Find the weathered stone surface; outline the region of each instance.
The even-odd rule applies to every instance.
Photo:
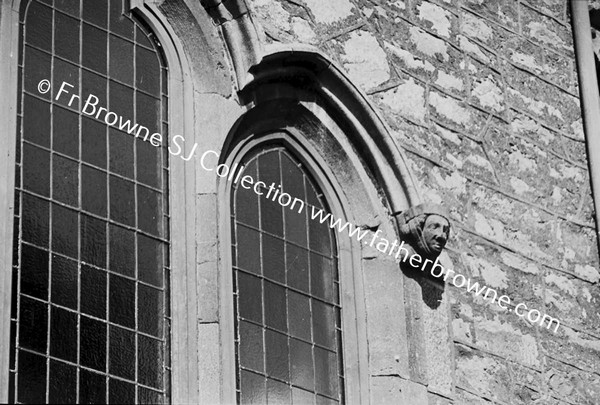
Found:
[[[427,395],[427,390],[425,386],[398,377],[386,376],[371,376],[371,402],[379,404],[388,405],[403,403],[408,403],[416,405],[429,405]]]
[[[351,79],[365,90],[380,84],[388,80],[390,76],[390,72],[386,55],[374,36],[368,32],[358,31],[350,34],[350,38],[344,43],[344,52],[341,56],[345,67]]]
[[[199,369],[198,381],[200,397],[200,403],[205,404],[215,404],[221,402],[220,394],[220,370],[221,366],[219,352],[220,345],[219,334],[219,325],[216,323],[202,323],[198,325],[198,341],[201,347],[198,347]]]
[[[495,398],[511,404],[511,399],[514,395],[511,388],[511,378],[506,363],[490,356],[486,356],[481,353],[462,345],[456,345],[457,385],[463,387],[471,392],[475,392],[490,398]]]
[[[398,402],[407,389],[395,374],[425,383],[438,377],[440,383],[429,394],[417,383],[414,399],[446,405],[445,395],[457,404],[595,403],[597,396],[595,376],[599,368],[598,313],[600,270],[589,179],[568,6],[564,0],[491,1],[483,0],[377,0],[297,1],[254,0],[263,7],[257,12],[272,41],[312,43],[346,70],[351,80],[369,94],[369,99],[391,130],[394,143],[407,150],[407,161],[423,200],[448,206],[454,223],[449,248],[455,270],[510,297],[513,308],[504,310],[452,285],[444,291],[452,305],[451,310],[423,308],[422,286],[413,279],[404,280],[406,296],[395,291],[402,284],[391,269],[368,268],[374,253],[364,248],[370,368],[372,373],[387,374],[372,379],[373,403]],[[512,309],[520,302],[562,321],[557,334],[519,318]],[[452,367],[456,375],[449,391],[449,377],[441,376],[449,366],[443,352],[455,340],[470,346],[458,346]],[[380,273],[386,277],[367,280],[371,275]],[[432,336],[423,335],[425,328],[435,332]]]
[[[377,261],[369,260],[364,260],[365,286],[365,294],[368,328],[370,373],[375,374],[393,374],[408,377],[408,356],[405,315],[403,309],[397,303],[403,301],[403,288],[402,279],[396,264],[392,262],[385,266],[378,266]]]

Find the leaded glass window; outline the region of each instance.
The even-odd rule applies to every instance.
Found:
[[[337,250],[335,235],[327,225],[310,219],[313,210],[328,210],[326,199],[304,165],[284,146],[271,145],[249,154],[244,163],[244,174],[264,183],[262,196],[237,184],[232,192],[232,247],[236,333],[237,392],[239,403],[342,403],[344,388],[342,353],[341,309],[340,305]],[[284,207],[266,196],[271,185],[306,203],[303,209]]]
[[[169,275],[168,154],[165,148],[155,146],[81,112],[87,94],[98,96],[100,105],[166,136],[167,132],[167,73],[157,41],[145,26],[125,11],[125,1],[77,0],[23,0],[20,42],[13,280],[11,324],[10,401],[22,403],[158,403],[169,402]],[[73,85],[71,93],[80,96],[69,106],[70,97],[54,98],[63,80]],[[52,91],[42,95],[37,84],[43,79],[50,79]]]

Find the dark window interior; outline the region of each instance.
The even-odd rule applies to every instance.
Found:
[[[342,403],[344,388],[341,341],[341,315],[336,241],[332,230],[326,225],[310,219],[312,208],[328,210],[324,196],[305,168],[284,146],[267,146],[252,154],[245,162],[244,175],[249,175],[256,181],[263,181],[268,187],[261,190],[266,194],[260,197],[251,189],[246,189],[237,184],[232,192],[232,249],[236,330],[237,390],[239,403]],[[269,185],[282,186],[282,191],[307,203],[303,210],[286,208],[266,197]]]
[[[21,49],[19,61],[19,106],[18,115],[12,313],[11,320],[10,401],[21,403],[165,403],[169,397],[169,273],[168,162],[166,150],[108,126],[102,120],[81,113],[82,103],[76,100],[69,106],[70,97],[54,98],[63,80],[74,86],[70,91],[85,100],[90,93],[97,96],[104,107],[166,136],[166,68],[154,38],[142,24],[123,11],[126,1],[35,0],[24,3],[21,15]],[[37,86],[41,79],[51,80],[53,91],[41,95]]]

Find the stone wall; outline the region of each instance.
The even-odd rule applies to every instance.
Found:
[[[446,289],[452,309],[450,345],[453,349],[452,393],[438,396],[432,392],[418,403],[591,404],[600,402],[600,277],[593,214],[568,4],[567,0],[430,0],[250,0],[249,5],[263,43],[301,43],[313,45],[342,67],[355,85],[367,94],[387,123],[397,144],[406,152],[424,200],[444,204],[451,210],[454,231],[448,248],[455,270],[510,296],[513,304],[523,302],[562,321],[557,334],[528,322],[449,284]],[[374,389],[374,403],[396,402],[401,398],[411,398],[410,386],[400,394],[391,390],[382,378]]]

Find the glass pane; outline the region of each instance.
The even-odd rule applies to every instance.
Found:
[[[77,160],[79,156],[79,120],[78,115],[66,109],[55,106],[53,109],[54,120],[53,121],[53,149],[58,152],[65,154]]]
[[[134,35],[133,35],[135,27],[133,23],[128,19],[122,15],[123,11],[123,3],[118,1],[109,2],[110,6],[109,26],[110,30],[119,34],[129,39],[133,39]]]
[[[269,330],[265,330],[266,361],[267,371],[267,375],[286,381],[289,381],[290,376],[289,363],[289,358],[288,339],[285,335]]]
[[[329,226],[327,221],[321,224],[319,220],[310,220],[309,223],[309,245],[311,250],[318,252],[326,256],[330,256],[332,252],[331,239],[331,230]],[[327,212],[326,210],[323,211]]]
[[[51,45],[52,33],[52,9],[35,1],[29,4],[27,16],[28,27],[26,37],[27,42],[46,51],[50,52],[52,47]]]
[[[290,333],[292,336],[307,340],[311,340],[311,322],[310,301],[310,297],[290,291],[288,293],[288,306],[290,309],[289,317]]]
[[[236,189],[236,198],[237,202],[235,205],[235,210],[236,220],[240,222],[251,226],[255,228],[259,227],[258,217],[256,214],[258,211],[258,207],[259,195],[251,188],[249,189],[243,188],[239,182]],[[257,177],[257,167],[256,160],[255,160],[248,164],[243,173],[244,176],[248,175],[249,176],[256,181]],[[268,191],[262,189],[261,189],[264,194]]]
[[[89,266],[83,265],[81,269],[81,296],[86,298],[81,300],[81,312],[97,317],[101,319],[106,319],[106,300],[107,274],[105,271],[99,270]]]
[[[50,204],[46,201],[28,194],[22,194],[22,209],[23,213],[22,222],[22,230],[23,240],[37,245],[43,247],[48,248],[49,236],[49,218]],[[14,234],[18,236],[18,232]]]
[[[331,306],[314,299],[312,301],[314,342],[328,348],[335,350],[335,330],[327,326],[331,325],[335,325],[335,320],[333,310]]]
[[[105,172],[90,167],[86,165],[81,165],[82,177],[82,209],[86,211],[103,217],[107,217],[107,176]]]
[[[130,404],[135,402],[135,385],[127,382],[111,378],[109,381],[109,403],[123,403]]]
[[[160,223],[159,219],[163,212],[161,204],[162,202],[162,195],[159,193],[146,187],[138,185],[137,190],[138,208],[137,212],[138,220],[138,227],[143,231],[156,236],[161,236],[163,230],[159,228]]]
[[[100,267],[106,267],[106,237],[106,222],[86,215],[81,215],[81,249],[80,258],[83,262]]]
[[[271,379],[267,379],[267,402],[270,404],[290,404],[292,400],[291,397],[291,390],[290,386],[279,381]]]
[[[262,405],[266,403],[265,378],[254,373],[242,369],[240,381],[241,395],[240,402],[243,404],[251,404]]]
[[[299,388],[293,387],[292,390],[292,399],[294,404],[310,405],[315,403],[315,398],[314,394],[311,393]]]
[[[133,83],[133,43],[113,35],[110,35],[110,51],[111,55],[118,54],[120,58],[110,58],[110,76],[114,79],[124,82],[130,85]]]
[[[33,246],[22,244],[21,263],[21,292],[28,295],[45,300],[48,298],[48,269],[49,259],[48,252]]]
[[[238,275],[239,303],[239,315],[244,318],[250,320],[260,323],[262,323],[262,288],[260,279],[256,277],[240,272]]]
[[[140,234],[138,234],[138,273],[140,280],[158,287],[162,287],[163,281],[162,277],[163,263],[163,247],[162,243],[156,240]]]
[[[159,82],[160,74],[160,70],[159,61],[155,53],[139,46],[136,46],[136,86],[142,90],[157,96],[160,94]]]
[[[265,310],[265,322],[266,326],[276,329],[280,331],[287,332],[287,321],[286,298],[286,292],[284,288],[273,283],[266,281],[264,283],[265,292],[264,290]]]
[[[58,404],[59,403],[67,404],[68,403],[76,403],[77,399],[76,389],[77,373],[76,367],[54,360],[50,360],[50,376],[49,381],[50,383],[49,402]]]
[[[332,397],[336,397],[338,392],[337,385],[338,380],[337,373],[337,366],[335,353],[316,347],[314,348],[315,362],[315,373],[316,389],[318,393]]]
[[[294,339],[290,339],[290,351],[291,373],[291,381],[293,384],[312,391],[314,387],[312,348],[310,344]]]
[[[244,337],[240,342],[239,354],[240,356],[240,366],[263,373],[264,371],[264,356],[263,333],[263,328],[259,326],[246,322],[240,321],[239,326],[239,334]]]
[[[125,225],[135,226],[135,212],[134,183],[122,179],[111,175],[110,178],[109,190],[110,200],[110,218]]]
[[[107,6],[108,2],[102,1],[88,1],[83,3],[83,18],[88,21],[105,29],[107,25],[107,21],[108,7]]]
[[[161,341],[140,335],[138,338],[138,376],[140,383],[152,387],[159,389],[163,388],[162,383],[163,378],[162,373],[162,365],[163,361],[162,357],[162,346]]]
[[[47,327],[48,315],[47,304],[42,303],[22,295],[21,300],[19,331],[20,347],[32,350],[45,354],[47,346]]]
[[[23,189],[48,197],[50,196],[49,190],[50,180],[50,154],[46,151],[29,144],[23,144]]]
[[[110,321],[127,327],[134,328],[135,326],[135,281],[111,274],[109,277],[109,301]]]
[[[109,266],[110,270],[132,277],[135,275],[135,250],[131,249],[131,247],[135,246],[135,233],[122,227],[110,224],[109,227],[109,250],[110,262]],[[140,255],[140,259],[149,256],[144,256]],[[143,269],[144,265],[139,267]]]
[[[270,279],[283,283],[285,283],[285,266],[284,261],[285,257],[284,248],[284,241],[280,239],[263,233],[262,244],[263,264],[262,262],[264,276]]]
[[[106,168],[106,127],[97,121],[84,117],[82,120],[82,130],[81,135],[82,139],[82,143],[81,147],[82,151],[82,160],[85,162],[104,169]]]
[[[78,283],[78,275],[77,262],[55,254],[52,254],[52,302],[75,310],[77,309]],[[83,291],[82,292],[82,296],[87,297]]]
[[[50,355],[62,359],[72,362],[77,362],[77,314],[73,312],[52,306],[51,308],[50,329]]]
[[[60,13],[55,13],[55,35],[54,39],[55,43],[55,53],[60,56],[69,60],[75,63],[79,63],[79,48],[80,50],[79,37],[80,24],[79,20],[72,18]]]
[[[308,259],[309,255],[307,250],[298,247],[288,243],[286,246],[286,258],[287,280],[289,286],[307,293],[309,292],[309,266]]]
[[[79,403],[89,403],[87,404],[95,403],[102,404],[106,403],[106,377],[102,375],[91,372],[81,368],[79,376]]]
[[[78,256],[78,233],[79,229],[78,220],[78,215],[76,211],[66,208],[56,204],[52,204],[52,218],[53,222],[52,237],[52,250],[76,259]]]
[[[160,160],[160,148],[155,147],[148,141],[142,141],[143,138],[137,138],[136,145],[138,158],[137,173],[137,180],[142,183],[155,188],[158,188],[160,184],[160,177],[162,169],[159,164]],[[149,131],[149,135],[147,139],[149,140],[151,135],[154,131]],[[143,137],[146,132],[142,128],[141,133]]]
[[[18,401],[22,403],[45,403],[46,372],[46,359],[42,356],[37,355],[23,350],[19,350],[19,364],[18,393]]]
[[[52,166],[53,188],[52,196],[56,200],[77,208],[79,199],[79,194],[78,190],[79,184],[79,177],[78,162],[65,158],[55,154],[52,158]]]
[[[135,374],[135,356],[136,352],[135,347],[135,335],[133,332],[117,327],[110,326],[110,347],[109,370],[110,373],[123,378],[134,380]],[[119,400],[127,403],[126,398],[122,398]]]
[[[59,90],[63,86],[63,82],[67,83],[63,89],[64,92],[60,94],[58,100],[54,99],[55,103],[57,104],[76,111],[83,105],[79,99],[74,96],[79,96],[78,83],[79,83],[80,71],[79,67],[66,61],[54,57],[53,62],[54,66],[53,79],[55,86],[59,86]]]
[[[119,128],[123,128],[123,130],[127,131],[126,121],[134,119],[134,109],[133,92],[130,87],[125,86],[112,80],[109,83],[109,103],[108,110],[118,113],[121,118],[116,118],[112,115],[110,115],[105,119],[110,123],[114,122],[114,127]],[[133,121],[132,121],[130,125],[135,125]],[[119,58],[119,63],[123,63]]]
[[[89,318],[85,316],[80,316],[80,361],[83,366],[95,369],[101,371],[105,371],[106,367],[106,324]]]
[[[162,318],[165,312],[161,292],[154,288],[140,284],[138,284],[138,320],[139,330],[145,333],[161,338],[163,334],[162,327]]]
[[[260,235],[258,231],[246,227],[238,223],[237,230],[237,238],[238,258],[237,262],[239,267],[247,271],[257,274],[261,274],[260,255]]]
[[[85,45],[82,50],[82,55],[83,65],[102,74],[106,74],[107,64],[107,36],[106,32],[90,25],[84,23],[82,29],[82,41]],[[94,1],[90,2],[86,2],[86,4],[105,3],[103,2]]]
[[[133,180],[134,178],[134,160],[130,158],[133,154],[134,141],[136,142],[135,138],[131,135],[118,131],[113,128],[111,128],[109,133],[110,157],[109,167],[111,172],[115,173]]]
[[[23,73],[23,86],[25,90],[32,94],[37,95],[43,99],[48,100],[51,98],[51,91],[43,95],[39,94],[38,87],[39,82],[44,79],[50,80],[51,64],[51,58],[48,54],[28,46],[25,49],[25,61],[27,68]],[[62,80],[54,82],[62,83]]]
[[[54,0],[55,7],[59,10],[74,16],[77,17],[80,15],[79,2],[70,0]]]
[[[310,253],[310,262],[311,272],[310,276],[311,280],[311,290],[312,294],[329,302],[333,302],[333,294],[334,290],[333,279],[333,272],[332,259],[324,257],[315,253]]]
[[[32,96],[25,94],[24,99],[24,114],[29,117],[28,119],[23,122],[23,138],[40,146],[49,147],[50,145],[50,104],[47,102]],[[61,110],[60,108],[55,108],[58,113],[57,119],[60,118]]]

